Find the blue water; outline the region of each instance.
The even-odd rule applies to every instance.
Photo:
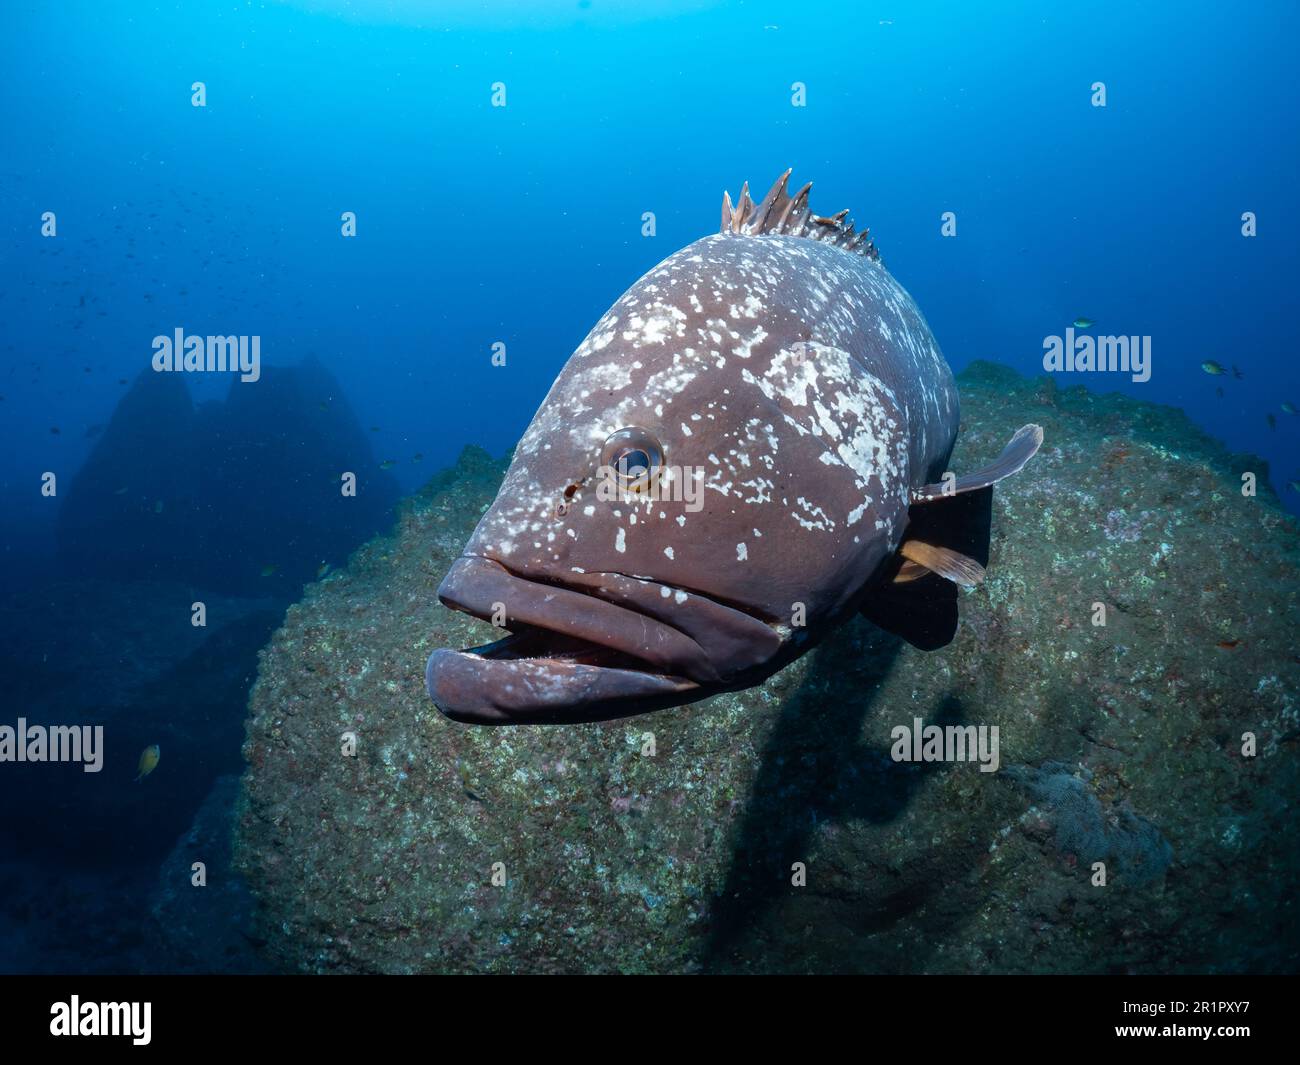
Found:
[[[1151,336],[1154,372],[1145,384],[1117,374],[1060,376],[1057,380],[1176,406],[1232,449],[1264,457],[1275,488],[1296,512],[1300,417],[1281,412],[1283,400],[1300,406],[1300,372],[1290,348],[1299,253],[1289,225],[1300,162],[1295,3],[1027,4],[540,2],[525,5],[322,0],[276,3],[10,2],[0,43],[0,343],[0,554],[7,588],[66,579],[55,530],[68,493],[41,495],[44,472],[72,484],[125,394],[149,373],[153,337],[181,328],[190,334],[259,335],[265,368],[290,368],[312,355],[337,384],[336,395],[303,397],[304,418],[321,402],[345,407],[393,485],[370,523],[323,547],[298,545],[290,530],[318,523],[309,491],[259,545],[228,550],[233,594],[291,601],[303,567],[337,563],[386,519],[392,499],[415,490],[470,442],[500,454],[514,443],[569,354],[616,296],[659,260],[717,227],[722,193],[748,180],[759,195],[788,166],[823,215],[848,207],[922,309],[955,371],[980,358],[1041,374],[1044,340],[1084,316],[1098,333]],[[121,485],[136,508],[187,516],[169,535],[182,566],[194,523],[249,525],[238,482],[219,496],[187,497],[185,482],[234,463],[239,434],[186,430],[203,448],[173,462],[167,496]],[[194,404],[225,400],[230,379],[184,374]],[[249,577],[273,566],[293,579],[259,586]],[[1242,377],[1206,375],[1204,360],[1239,368]],[[1259,235],[1242,236],[1242,213],[1255,212]],[[341,235],[343,212],[356,212],[356,237]],[[957,236],[941,235],[941,215],[955,212]],[[58,235],[42,236],[42,213],[54,212]],[[1106,107],[1092,107],[1093,82],[1105,83]],[[191,105],[193,82],[205,83],[206,106]],[[792,106],[793,83],[806,86],[806,106]],[[492,106],[496,82],[505,84],[506,107]],[[491,364],[496,343],[505,344],[506,366]]]
[[[1300,405],[1300,373],[1288,351],[1298,253],[1285,223],[1299,154],[1294,4],[1164,4],[936,5],[867,4],[537,3],[526,16],[475,15],[475,4],[327,2],[260,5],[110,3],[12,4],[1,49],[3,260],[0,477],[19,522],[40,529],[53,512],[31,497],[36,472],[77,467],[93,443],[83,431],[109,418],[125,378],[147,367],[153,336],[166,332],[261,334],[266,364],[290,364],[315,351],[333,372],[407,491],[471,440],[499,453],[514,442],[560,366],[601,312],[650,265],[716,227],[721,193],[747,179],[761,191],[787,166],[814,184],[814,208],[826,214],[849,206],[923,310],[955,370],[980,357],[1041,373],[1042,340],[1084,315],[1103,333],[1151,335],[1154,373],[1145,385],[1107,374],[1088,383],[1180,407],[1231,447],[1266,457],[1279,491],[1296,472],[1300,418],[1279,412],[1283,398]],[[1204,359],[1240,367],[1242,380],[1205,375]],[[58,237],[41,237],[41,212],[56,211]],[[940,236],[941,212],[957,213],[957,238]],[[341,212],[357,212],[357,237],[340,236]],[[1257,213],[1258,237],[1240,235],[1242,212]],[[207,84],[207,107],[190,106],[192,82]],[[1106,83],[1107,107],[1091,107],[1092,82]],[[492,83],[505,83],[507,107],[491,107]],[[807,107],[791,106],[793,82],[807,85]],[[496,341],[508,346],[504,369],[489,362]],[[641,236],[644,211],[655,212],[657,235]],[[101,317],[76,305],[88,293]]]

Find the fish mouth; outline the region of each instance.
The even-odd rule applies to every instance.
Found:
[[[426,687],[433,702],[444,715],[459,722],[481,724],[552,724],[603,721],[688,702],[718,687],[719,677],[702,646],[672,624],[566,584],[543,582],[514,573],[495,560],[467,554],[454,563],[438,590],[439,599],[448,607],[501,625],[510,634],[492,643],[460,650],[439,649],[430,656],[426,669]]]

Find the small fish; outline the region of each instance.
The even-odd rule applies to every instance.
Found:
[[[1234,379],[1243,379],[1244,375],[1234,364],[1232,367],[1232,372]]]
[[[315,579],[319,581],[331,572],[332,566],[329,562],[322,561],[315,574]]]
[[[103,424],[97,423],[90,426],[86,431],[85,438],[92,438],[100,434],[103,429]]]
[[[413,457],[412,462],[418,463],[422,461],[424,457],[422,453],[416,453]]]
[[[1266,415],[1267,423],[1271,431],[1276,429],[1276,421],[1275,417],[1271,412]]]
[[[1296,415],[1296,408],[1289,402],[1283,402],[1281,405],[1281,410],[1288,415]]]
[[[278,567],[274,564],[263,565],[260,571],[260,576],[265,578],[271,576],[277,572]]]
[[[370,432],[378,432],[380,431],[380,427],[376,426],[371,426],[370,428]]]
[[[1300,494],[1300,480],[1294,479],[1288,482],[1288,487],[1292,490]]]
[[[120,496],[124,494],[128,491],[128,487],[122,487],[116,490],[112,493],[116,496]]]
[[[1075,328],[1084,330],[1089,329],[1095,324],[1094,320],[1084,317],[1078,317],[1072,322],[1072,326]]]
[[[164,500],[159,499],[154,503],[154,514],[162,514],[165,508]]]
[[[1224,367],[1212,360],[1206,360],[1201,365],[1202,370],[1208,374],[1216,376],[1222,375],[1227,372]]]
[[[382,470],[387,470],[392,468],[396,465],[395,461],[390,459],[384,461],[379,464],[379,468]]]
[[[152,773],[160,761],[160,747],[157,743],[147,747],[141,752],[138,763],[138,775],[134,782],[139,782],[146,776]]]
[[[1231,650],[1235,649],[1241,645],[1241,641],[1237,639],[1232,640],[1227,640],[1218,642],[1217,646],[1222,649],[1227,650]]]
[[[60,435],[61,431],[58,426],[52,426],[50,429],[50,433],[53,435]]]
[[[325,412],[329,409],[327,402],[322,402],[318,404],[320,411]]]
[[[461,781],[466,796],[478,802],[486,804],[486,800],[473,789],[471,778],[463,762],[459,758],[456,762],[456,769]]]
[[[1218,398],[1224,398],[1225,394],[1222,386],[1217,386],[1215,390]]]

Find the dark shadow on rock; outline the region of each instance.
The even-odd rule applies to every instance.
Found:
[[[903,646],[897,638],[873,629],[854,644],[864,651],[855,665],[837,640],[823,645],[811,674],[785,707],[767,743],[724,888],[712,907],[704,968],[725,968],[733,948],[775,898],[789,887],[792,862],[806,858],[812,831],[822,822],[857,820],[888,822],[899,815],[927,775],[947,768],[939,763],[910,764],[893,762],[888,749],[866,749],[855,741],[874,706],[874,695]],[[961,703],[952,697],[927,719],[927,724],[952,724],[961,721]],[[821,693],[842,691],[849,686],[862,692],[857,700],[825,700]],[[900,897],[893,902],[907,910],[924,901]]]
[[[784,710],[767,744],[725,885],[710,911],[710,931],[703,957],[705,971],[742,971],[750,954],[768,957],[766,971],[779,964],[780,947],[762,946],[770,931],[763,924],[766,912],[791,890],[792,862],[808,860],[814,831],[826,823],[844,824],[858,820],[883,825],[901,816],[927,777],[954,768],[943,763],[903,763],[894,761],[888,748],[866,747],[855,741],[868,715],[878,710],[873,698],[904,645],[897,638],[873,629],[860,640],[832,643]],[[868,938],[925,908],[935,910],[926,923],[950,930],[970,918],[966,906],[944,907],[940,897],[961,885],[956,894],[964,898],[981,871],[970,865],[949,868],[938,855],[934,862],[920,863],[893,885],[867,896],[849,876],[848,891],[828,885],[819,871],[819,890],[803,897],[811,923],[836,933],[799,948],[806,962],[815,956],[819,971],[859,971],[897,968],[895,961],[863,956]],[[926,725],[948,726],[965,723],[966,714],[959,698],[951,694],[921,715]],[[819,699],[819,693],[856,685],[863,698],[835,705]],[[856,647],[867,651],[855,668],[845,653]]]

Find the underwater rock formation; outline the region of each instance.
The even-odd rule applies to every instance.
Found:
[[[260,381],[247,384],[233,378],[226,400],[194,406],[182,375],[143,371],[121,401],[92,453],[73,479],[58,516],[60,560],[74,573],[111,579],[175,580],[229,594],[290,596],[314,576],[322,562],[340,564],[354,547],[387,525],[400,492],[396,480],[379,466],[368,439],[334,377],[311,356],[296,367],[263,367]],[[343,496],[340,478],[345,471],[357,475],[356,495]]]
[[[253,901],[242,878],[232,867],[232,814],[238,790],[238,778],[231,776],[218,777],[212,791],[199,810],[189,831],[180,838],[162,865],[150,910],[147,970],[184,973],[257,972],[266,971],[249,938]],[[202,863],[203,884],[196,884],[195,863]]]
[[[284,601],[206,595],[206,626],[191,625],[192,588],[178,584],[89,580],[61,582],[0,597],[0,669],[6,679],[6,706],[12,708],[0,722],[12,729],[20,716],[28,725],[101,727],[101,769],[87,773],[79,763],[7,762],[0,766],[0,808],[13,814],[0,820],[0,852],[7,856],[55,855],[62,868],[102,868],[158,861],[187,827],[220,774],[239,773],[243,707],[260,650],[283,618]],[[152,743],[162,746],[162,763],[147,780],[134,784],[140,752]]]
[[[1294,648],[1300,590],[1300,535],[1271,492],[1259,460],[1227,454],[1174,409],[1052,385],[982,362],[960,376],[963,426],[951,467],[973,468],[993,458],[1015,425],[1041,423],[1047,440],[1037,460],[995,494],[989,578],[961,598],[962,627],[951,646],[924,654],[858,619],[760,687],[640,718],[581,726],[482,729],[446,721],[425,697],[422,667],[431,648],[484,643],[491,627],[440,607],[433,592],[495,490],[504,466],[473,448],[404,506],[395,533],[367,544],[345,569],[310,587],[263,653],[251,700],[236,856],[263,909],[257,934],[277,968],[310,971],[622,971],[1129,972],[1293,970],[1300,961],[1292,886],[1300,869],[1300,828],[1289,811],[1300,795],[1296,757],[1300,667]],[[1002,772],[983,773],[975,763],[895,762],[892,731],[919,718],[927,724],[998,726]],[[1259,497],[1241,495],[1242,472],[1258,474]],[[1092,860],[1107,862],[1106,886],[1096,886]]]
[[[164,580],[193,566],[200,529],[196,484],[196,440],[199,418],[182,376],[142,371],[116,406],[110,422],[66,491],[58,510],[57,537],[61,560],[80,575],[124,580],[141,579]]]

